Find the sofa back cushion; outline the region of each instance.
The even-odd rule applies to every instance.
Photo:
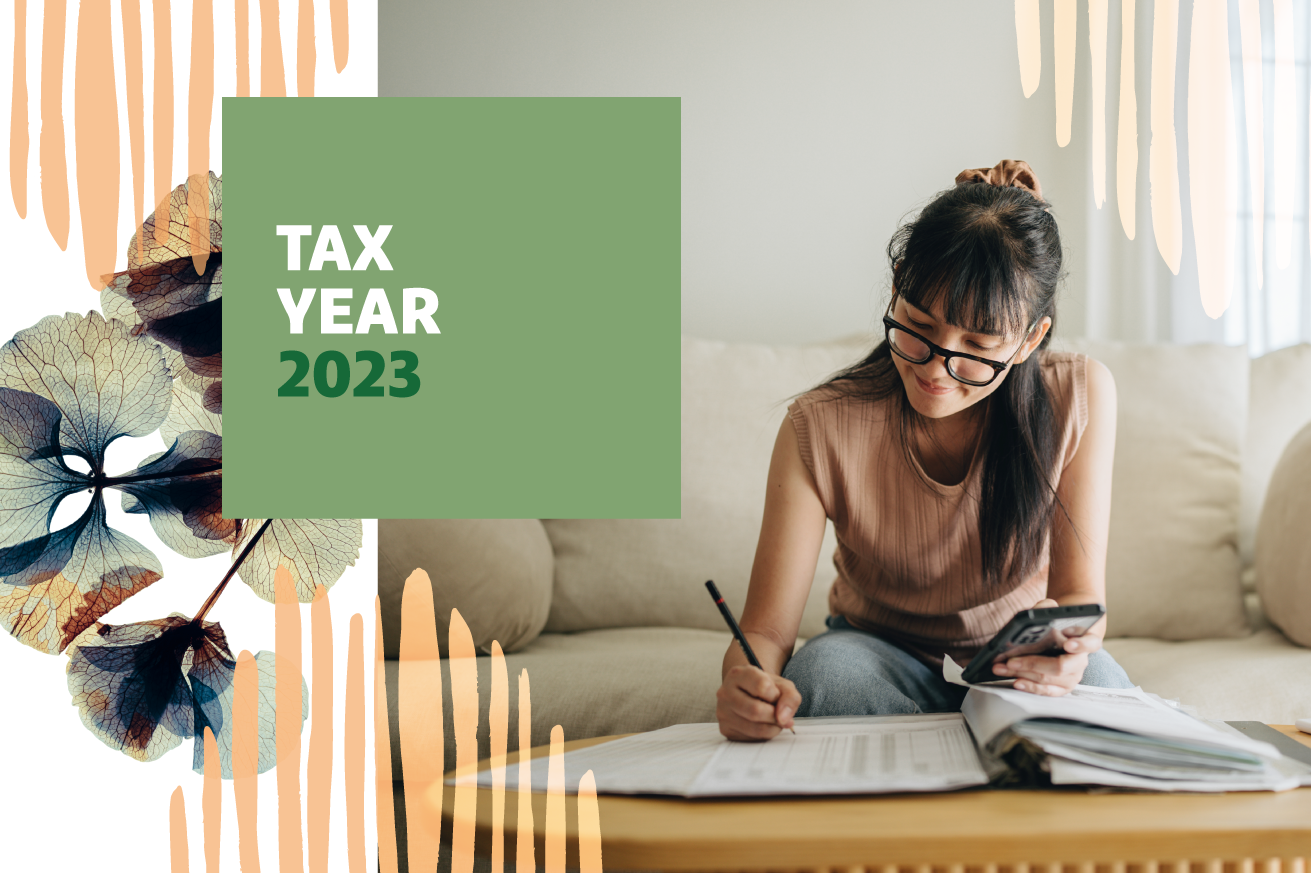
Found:
[[[1240,512],[1240,552],[1246,565],[1252,563],[1255,532],[1275,466],[1292,437],[1311,421],[1311,344],[1305,343],[1271,352],[1251,362],[1251,386],[1247,432],[1243,450],[1242,473],[1242,498]]]
[[[551,603],[553,559],[552,548],[539,519],[494,519],[490,520],[379,520],[378,588],[382,611],[385,658],[398,658],[401,627],[401,605],[406,581],[417,568],[427,572],[432,589],[439,648],[444,655],[449,651],[448,638],[452,610],[456,609],[467,624],[478,651],[489,652],[492,642],[497,640],[505,652],[513,652],[530,644],[543,629]]]
[[[1107,562],[1108,635],[1180,640],[1245,635],[1249,629],[1243,607],[1238,548],[1238,513],[1240,493],[1240,456],[1246,421],[1249,362],[1244,348],[1218,345],[1152,345],[1082,341],[1062,342],[1063,347],[1086,353],[1108,366],[1115,379],[1118,399],[1117,430]]]
[[[682,403],[682,518],[677,520],[549,520],[544,523],[555,552],[555,587],[546,630],[561,631],[632,625],[664,625],[721,629],[722,621],[703,589],[705,579],[714,578],[730,606],[740,614],[759,531],[769,456],[789,398],[858,358],[869,347],[859,341],[789,348],[687,340],[683,344]],[[1249,631],[1242,603],[1238,554],[1239,460],[1246,420],[1249,364],[1244,349],[1216,345],[1170,346],[1072,341],[1061,346],[1086,353],[1108,365],[1117,383],[1118,422],[1107,568],[1109,634],[1177,640],[1241,635]],[[806,637],[822,631],[835,542],[828,531],[800,631]]]
[[[766,476],[774,441],[791,398],[859,358],[869,348],[860,340],[805,347],[774,347],[684,339],[682,349],[682,441],[681,518],[665,520],[546,520],[545,526],[555,552],[555,587],[546,631],[565,631],[624,626],[676,626],[724,630],[723,621],[703,586],[712,578],[735,613],[741,615],[763,512]],[[805,638],[823,631],[829,585],[836,574],[831,562],[836,543],[829,525],[799,632]]]

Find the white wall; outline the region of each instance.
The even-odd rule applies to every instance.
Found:
[[[889,281],[884,247],[903,216],[952,183],[958,171],[1016,157],[1032,163],[1062,225],[1069,274],[1057,330],[1074,336],[1084,333],[1084,212],[1091,185],[1087,169],[1088,50],[1085,21],[1081,21],[1072,145],[1056,147],[1050,3],[1042,3],[1043,63],[1041,85],[1028,101],[1021,91],[1012,0],[936,0],[932,3],[768,0],[554,0],[547,4],[496,0],[384,3],[379,10],[379,96],[679,96],[683,104],[683,328],[689,335],[738,341],[810,342],[869,330],[879,317]]]

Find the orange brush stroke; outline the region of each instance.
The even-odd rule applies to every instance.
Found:
[[[173,79],[170,4],[153,1],[154,53],[153,120],[154,202],[159,204],[156,209],[155,240],[160,245],[166,244],[169,233],[169,199],[172,189],[173,125]]]
[[[187,873],[189,867],[185,806],[181,786],[177,786],[171,796],[170,801],[170,847],[171,873]]]
[[[1134,240],[1136,232],[1136,184],[1138,160],[1134,50],[1135,0],[1123,0],[1119,113],[1118,117],[1116,170],[1117,176],[1117,206],[1122,225],[1128,239]]]
[[[139,228],[143,224],[145,187],[144,102],[143,45],[140,6],[139,0],[123,0],[122,7],[126,88],[126,100],[129,134],[134,210],[134,227]],[[137,233],[138,259],[144,263],[144,240]]]
[[[248,0],[235,0],[235,34],[236,78],[237,82],[236,97],[250,97],[249,55],[249,11]]]
[[[315,595],[311,608],[313,655],[312,667],[311,726],[306,780],[307,794],[307,817],[308,863],[310,873],[327,873],[328,863],[330,800],[332,777],[333,735],[333,645],[330,607],[324,586],[316,585]]]
[[[349,628],[344,718],[344,772],[347,831],[348,868],[351,873],[366,873],[364,814],[365,758],[365,718],[366,712],[364,682],[363,617],[357,612],[350,619]]]
[[[348,5],[346,0],[330,0],[331,33],[333,46],[336,71],[340,73],[348,63],[349,44]]]
[[[1075,0],[1054,0],[1053,15],[1056,116],[1056,139],[1059,147],[1063,147],[1069,144],[1071,137],[1071,126],[1075,71],[1077,12]]]
[[[386,689],[383,637],[380,598],[375,596],[374,695],[373,699],[374,725],[375,799],[375,810],[379,849],[379,873],[398,873],[398,863],[392,770],[392,758]]]
[[[97,291],[107,283],[100,277],[113,272],[117,249],[116,234],[120,167],[117,106],[112,53],[110,9],[108,2],[85,2],[80,5],[76,44],[74,105],[76,174],[85,266],[88,282]]]
[[[519,727],[518,790],[516,864],[516,870],[535,870],[535,848],[533,836],[533,815],[531,796],[530,750],[532,746],[531,731],[531,705],[529,675],[525,668],[519,674],[518,701]]]
[[[1094,203],[1099,210],[1106,201],[1106,133],[1105,129],[1106,115],[1106,91],[1108,12],[1107,0],[1088,0],[1089,34],[1092,74],[1092,170]]]
[[[11,106],[11,133],[10,156],[11,191],[19,218],[25,218],[27,211],[27,163],[30,143],[29,138],[27,107],[28,93],[26,78],[26,0],[15,0],[14,13],[14,55]]]
[[[1240,37],[1242,48],[1245,116],[1250,182],[1254,262],[1257,289],[1263,286],[1265,204],[1264,179],[1264,137],[1263,70],[1259,0],[1239,0]]]
[[[496,871],[504,868],[504,830],[506,762],[508,742],[508,676],[503,652],[498,640],[491,643],[491,687],[489,707],[489,739],[492,780],[492,821],[491,868]]]
[[[475,769],[477,761],[477,731],[479,712],[475,648],[469,628],[456,608],[451,610],[449,630],[449,666],[456,751],[456,766],[460,771]],[[452,820],[452,870],[456,873],[466,873],[473,869],[477,785],[463,784],[456,787]]]
[[[564,795],[565,779],[563,757],[563,746],[564,738],[562,726],[557,724],[551,729],[548,765],[545,834],[545,873],[565,873],[565,800]]]
[[[243,873],[259,873],[258,837],[257,830],[258,791],[257,782],[259,748],[258,725],[259,677],[257,665],[249,651],[243,650],[237,657],[234,679],[232,770],[234,775],[233,786],[238,824],[240,868]]]
[[[578,828],[579,873],[602,873],[601,831],[599,817],[599,808],[593,771],[589,769],[580,779],[577,798]]]
[[[203,736],[204,762],[203,771],[202,816],[204,832],[204,853],[207,873],[219,873],[221,821],[221,762],[216,740],[210,727],[205,726]]]
[[[1026,98],[1030,97],[1036,90],[1040,82],[1041,60],[1040,8],[1037,0],[1015,0],[1014,9],[1018,53],[1022,90]]]
[[[399,654],[399,726],[406,804],[409,869],[419,871],[434,870],[439,859],[440,845],[442,791],[432,792],[433,803],[423,801],[427,788],[443,779],[444,755],[441,676],[431,580],[423,569],[416,569],[405,581],[402,598],[402,624]]]
[[[314,34],[314,13],[313,0],[299,0],[297,34],[297,96],[314,97],[314,75],[316,60],[316,50]]]
[[[260,96],[267,97],[286,97],[286,91],[279,22],[279,7],[278,0],[259,0],[261,31],[261,73]]]
[[[275,573],[275,643],[276,647],[275,728],[277,759],[278,834],[280,867],[282,871],[303,870],[302,834],[300,812],[300,739],[302,705],[301,668],[301,632],[300,611],[294,583],[288,569],[280,564]]]
[[[188,188],[187,205],[190,247],[194,268],[199,276],[204,274],[210,252],[210,230],[208,214],[209,187],[208,182],[210,128],[213,112],[214,88],[214,66],[213,9],[212,0],[194,0],[192,14],[191,68],[188,110]]]
[[[41,109],[41,133],[39,151],[41,195],[47,228],[59,248],[66,251],[69,231],[69,200],[64,125],[62,113],[63,69],[66,20],[66,3],[62,0],[47,0],[44,5],[40,95]]]
[[[1182,251],[1182,218],[1178,169],[1177,138],[1174,124],[1175,114],[1175,79],[1177,50],[1178,0],[1157,0],[1154,7],[1151,78],[1151,140],[1149,152],[1149,192],[1154,232],[1158,250],[1173,274],[1178,274]]]

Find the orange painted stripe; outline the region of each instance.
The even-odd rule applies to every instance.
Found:
[[[12,82],[10,139],[10,172],[11,190],[16,210],[20,218],[25,218],[27,211],[27,163],[30,143],[28,124],[28,92],[26,76],[26,0],[15,0],[14,11],[14,56]],[[336,38],[334,12],[334,43]]]
[[[504,655],[498,640],[491,643],[491,686],[489,712],[489,747],[492,776],[492,819],[491,870],[502,870],[504,865],[504,832],[506,764],[508,740],[508,678]]]
[[[139,0],[122,0],[123,35],[126,85],[126,101],[129,135],[134,213],[134,228],[140,228],[144,218],[145,176],[143,49],[140,4]],[[138,254],[144,251],[144,241],[138,233]]]
[[[1117,205],[1120,219],[1128,240],[1134,240],[1136,233],[1136,185],[1138,161],[1137,130],[1137,112],[1134,52],[1135,0],[1123,0],[1119,107],[1117,134],[1116,176],[1117,180]]]
[[[477,729],[479,718],[479,703],[477,681],[476,652],[470,630],[456,608],[451,610],[449,632],[449,666],[453,713],[452,718],[456,744],[456,767],[461,771],[476,769],[477,761]],[[473,869],[477,786],[472,784],[456,785],[452,818],[452,871],[464,873]]]
[[[189,866],[185,806],[181,786],[177,786],[171,796],[170,801],[170,847],[171,873],[187,873]]]
[[[578,826],[579,873],[602,873],[602,854],[599,809],[593,771],[589,769],[580,779],[577,798]]]
[[[279,7],[278,0],[259,0],[261,31],[261,73],[260,96],[267,97],[286,97],[286,91],[279,21]]]
[[[350,618],[349,630],[344,720],[344,769],[348,862],[350,873],[366,873],[364,815],[365,760],[365,720],[366,712],[364,682],[363,622],[361,614],[357,613]]]
[[[1076,0],[1054,0],[1053,12],[1056,124],[1056,140],[1060,148],[1068,145],[1071,139],[1071,127],[1075,70],[1077,14]]]
[[[402,599],[402,625],[399,652],[399,727],[405,789],[409,870],[432,871],[438,863],[440,846],[442,791],[433,792],[432,802],[424,801],[428,786],[441,781],[444,769],[444,753],[441,675],[431,582],[426,572],[418,568],[406,579]]]
[[[41,132],[39,150],[41,197],[47,228],[60,250],[66,250],[69,230],[69,197],[62,102],[64,52],[67,6],[65,0],[48,0],[44,3],[40,93],[41,113]]]
[[[333,732],[333,644],[330,606],[324,585],[316,585],[315,596],[311,607],[312,653],[311,731],[306,776],[307,798],[307,840],[308,866],[310,873],[326,873],[328,868],[330,805],[332,782]]]
[[[534,818],[531,802],[530,750],[532,746],[531,729],[531,706],[529,676],[525,668],[519,675],[518,701],[519,723],[518,797],[517,823],[516,870],[535,870],[535,849],[533,835]]]
[[[375,803],[376,826],[379,846],[379,873],[398,873],[398,859],[395,822],[392,768],[392,758],[386,689],[384,650],[380,599],[375,595],[374,693],[373,698],[374,724]]]
[[[1159,253],[1173,274],[1178,274],[1182,252],[1182,219],[1175,120],[1175,92],[1179,1],[1175,0],[1156,0],[1153,9],[1151,84],[1151,139],[1149,151],[1149,193],[1154,233]]]
[[[188,181],[187,216],[191,256],[197,275],[203,275],[210,255],[209,194],[208,174],[209,166],[209,142],[214,100],[214,28],[212,0],[193,0],[192,19],[191,64],[188,111]]]
[[[277,653],[275,698],[276,704],[275,720],[276,732],[278,821],[280,870],[284,873],[303,870],[300,782],[302,690],[300,610],[294,583],[286,566],[279,566],[275,573],[275,645]]]
[[[173,127],[174,122],[173,99],[173,70],[170,4],[152,2],[154,39],[153,129],[154,187],[154,201],[157,205],[156,209],[155,240],[162,246],[167,240],[169,232],[169,199],[172,189]]]
[[[86,276],[92,287],[99,291],[107,283],[100,277],[113,273],[117,248],[116,235],[120,170],[117,104],[111,37],[110,4],[105,0],[80,4],[76,40],[74,110],[76,174]]]
[[[347,0],[330,0],[331,32],[336,70],[339,74],[347,64],[349,52],[349,17]]]
[[[202,813],[204,832],[204,849],[206,869],[207,873],[219,873],[220,869],[221,804],[221,762],[217,743],[210,727],[205,726],[203,736],[204,759],[203,774]]]
[[[257,821],[258,803],[257,781],[259,748],[258,725],[259,678],[257,666],[250,652],[244,650],[238,655],[234,678],[233,729],[233,786],[238,824],[240,868],[243,873],[259,873]]]
[[[242,97],[250,97],[249,44],[249,9],[248,0],[235,0],[235,54],[237,87],[235,96]]]
[[[297,30],[297,96],[308,97],[314,96],[314,76],[316,61],[316,49],[314,35],[314,13],[313,0],[299,0]]]
[[[548,765],[545,834],[545,873],[565,873],[565,779],[563,757],[563,746],[564,738],[562,726],[557,724],[551,729]]]

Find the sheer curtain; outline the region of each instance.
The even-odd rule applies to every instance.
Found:
[[[1234,204],[1234,300],[1223,318],[1226,343],[1246,345],[1253,356],[1311,339],[1311,245],[1308,221],[1308,174],[1309,163],[1308,102],[1311,98],[1311,66],[1308,62],[1311,20],[1306,1],[1290,3],[1293,58],[1292,118],[1285,119],[1275,102],[1277,37],[1271,0],[1261,3],[1261,71],[1264,126],[1264,250],[1258,250],[1248,141],[1245,130],[1247,114],[1238,2],[1229,2],[1232,83],[1235,105],[1237,166],[1231,167],[1237,195]],[[1281,267],[1275,221],[1279,206],[1276,188],[1286,185],[1292,186],[1291,240],[1286,265]],[[1281,123],[1287,122],[1291,140],[1293,178],[1278,179],[1275,160]]]
[[[1200,168],[1211,183],[1230,186],[1232,211],[1229,227],[1232,293],[1230,306],[1219,319],[1210,319],[1201,307],[1190,199],[1187,111],[1192,2],[1179,2],[1174,112],[1184,229],[1183,252],[1178,276],[1169,272],[1153,238],[1148,167],[1152,141],[1150,121],[1153,24],[1153,2],[1139,0],[1135,5],[1134,54],[1138,156],[1134,240],[1129,240],[1119,218],[1116,197],[1116,144],[1123,4],[1110,4],[1107,68],[1107,200],[1100,209],[1093,204],[1089,182],[1083,252],[1075,252],[1084,276],[1083,333],[1095,339],[1182,343],[1213,342],[1246,346],[1251,356],[1311,340],[1311,233],[1308,223],[1308,191],[1311,150],[1308,128],[1311,76],[1308,47],[1311,43],[1311,0],[1292,0],[1289,18],[1294,62],[1291,109],[1277,125],[1275,97],[1276,39],[1273,0],[1260,0],[1264,177],[1264,237],[1258,250],[1249,165],[1239,0],[1228,0],[1233,116],[1229,166]],[[1286,266],[1280,266],[1276,228],[1279,192],[1291,190],[1291,237]],[[1286,133],[1285,146],[1292,152],[1291,171],[1281,175],[1275,162],[1276,132]],[[1087,17],[1080,9],[1080,49],[1087,51]]]

